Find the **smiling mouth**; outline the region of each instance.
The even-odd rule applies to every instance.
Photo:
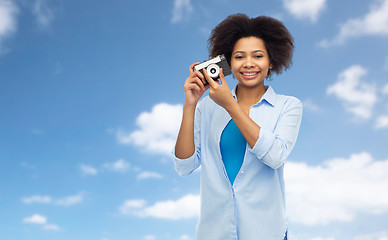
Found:
[[[260,71],[256,72],[241,72],[242,75],[247,76],[253,76],[258,74],[259,72]]]

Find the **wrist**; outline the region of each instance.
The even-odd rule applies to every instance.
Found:
[[[197,103],[197,102],[192,103],[187,101],[185,101],[183,105],[183,110],[186,111],[195,111],[195,110]]]
[[[226,109],[226,111],[230,114],[228,115],[232,116],[236,114],[240,114],[238,113],[242,111],[242,110],[240,105],[239,105],[237,101],[234,101],[230,103]]]

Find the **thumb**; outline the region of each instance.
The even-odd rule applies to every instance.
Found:
[[[224,75],[223,70],[224,69],[220,68],[220,71],[219,75],[221,83],[221,85],[226,84],[227,86],[227,83]]]

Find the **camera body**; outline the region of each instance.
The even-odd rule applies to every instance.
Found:
[[[215,80],[219,79],[220,67],[221,69],[222,67],[224,76],[230,75],[232,72],[226,59],[226,58],[223,54],[216,56],[216,57],[204,62],[194,66],[194,71],[200,71],[202,74],[204,69],[206,71],[208,75]]]

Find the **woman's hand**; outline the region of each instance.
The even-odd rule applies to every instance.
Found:
[[[228,111],[228,109],[237,103],[232,94],[226,81],[223,73],[223,69],[221,67],[219,76],[221,82],[220,84],[214,80],[208,75],[206,71],[203,71],[206,79],[210,86],[209,95],[210,98],[219,105]]]
[[[205,78],[201,72],[192,70],[194,69],[192,68],[200,62],[196,62],[189,66],[190,76],[186,80],[184,86],[185,98],[185,102],[183,106],[183,112],[181,126],[178,134],[177,141],[175,147],[175,157],[182,159],[187,159],[195,153],[194,129],[195,115],[196,107],[197,103],[202,96],[205,91],[209,88],[209,84],[205,86]]]
[[[201,62],[196,62],[189,66],[190,75],[186,80],[185,85],[184,83],[184,88],[186,103],[187,104],[191,106],[196,106],[197,103],[204,93],[210,86],[208,85],[205,86],[206,82],[204,75],[199,71],[195,71],[193,70],[194,66],[199,64]],[[202,71],[205,72],[207,71]]]
[[[243,111],[241,107],[233,96],[224,77],[222,69],[220,71],[220,77],[221,85],[208,76],[207,73],[204,74],[210,86],[209,95],[211,99],[226,110],[229,114],[246,140],[250,147],[253,148],[255,145],[259,137],[259,133],[261,129],[259,125],[252,120],[247,113]]]

